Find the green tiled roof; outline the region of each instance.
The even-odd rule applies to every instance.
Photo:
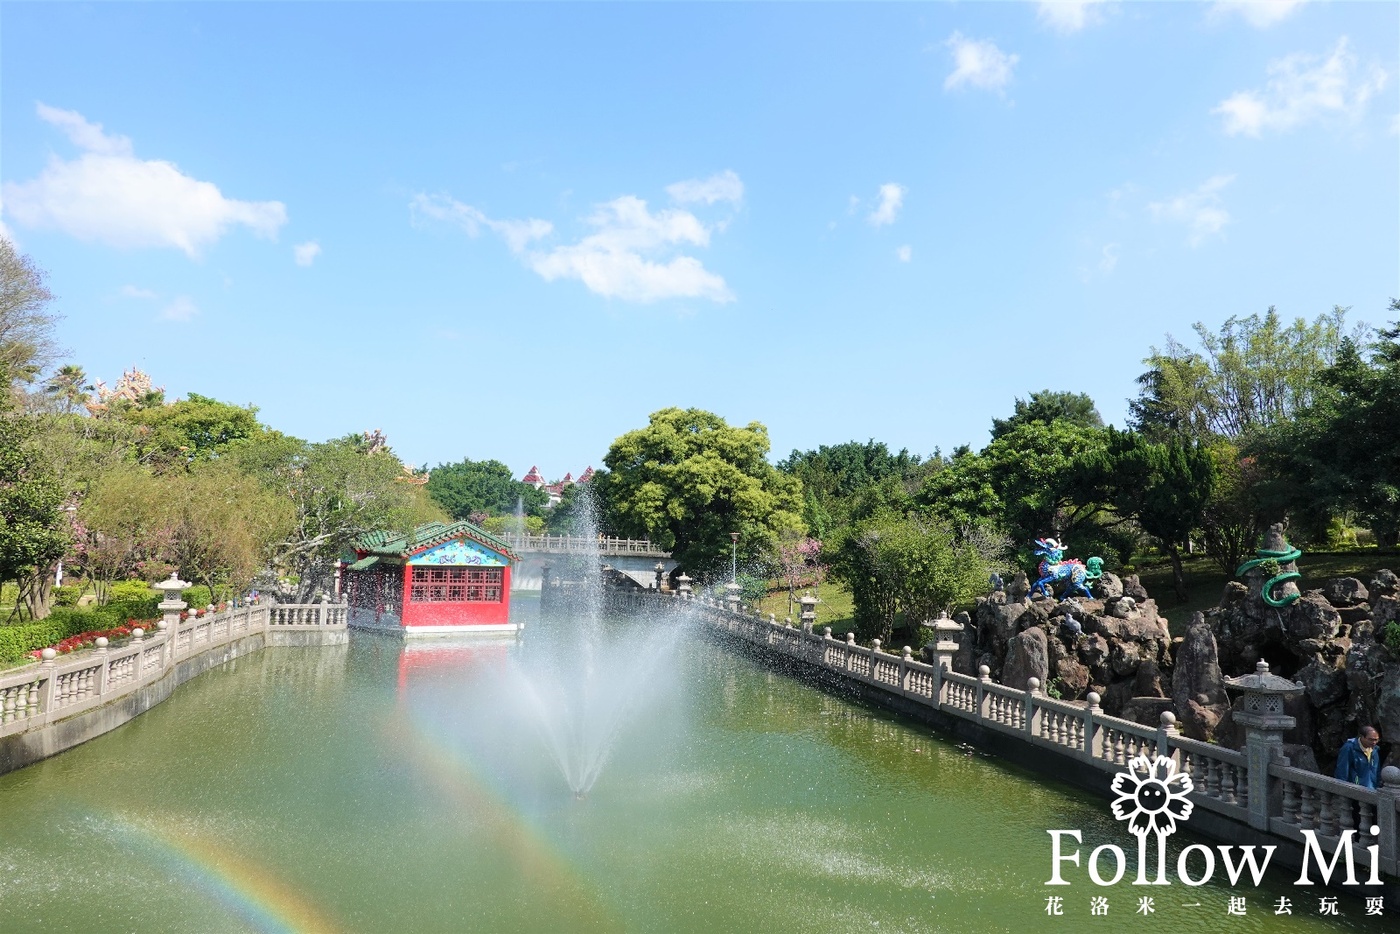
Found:
[[[408,536],[390,531],[374,531],[362,536],[354,545],[355,549],[368,555],[405,559],[426,547],[431,547],[461,537],[469,538],[515,561],[519,561],[519,556],[511,550],[510,546],[469,522],[460,521],[449,524],[431,522],[417,527]]]

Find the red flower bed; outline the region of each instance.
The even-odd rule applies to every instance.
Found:
[[[129,619],[126,624],[112,629],[88,631],[71,636],[51,646],[59,654],[67,654],[77,649],[92,647],[98,637],[105,637],[110,640],[130,636],[135,628],[150,628],[154,623]],[[35,658],[42,658],[43,649],[37,649],[28,653]]]

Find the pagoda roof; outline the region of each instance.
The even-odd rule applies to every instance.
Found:
[[[537,466],[532,465],[528,473],[523,477],[521,482],[530,483],[545,483],[544,479]]]
[[[468,538],[514,561],[518,561],[519,557],[507,544],[466,520],[453,523],[430,522],[417,527],[407,535],[392,531],[376,531],[368,533],[356,541],[353,547],[365,556],[406,559],[421,550],[463,537]]]
[[[594,474],[594,469],[590,466],[585,469],[585,470],[579,477],[577,481],[579,483],[585,483],[591,480]]]

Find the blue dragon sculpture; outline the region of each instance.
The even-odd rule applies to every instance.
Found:
[[[1041,557],[1038,569],[1039,578],[1030,589],[1030,594],[1038,593],[1050,598],[1054,598],[1053,584],[1060,581],[1068,581],[1061,597],[1067,597],[1077,593],[1093,599],[1087,583],[1102,576],[1102,558],[1090,557],[1086,563],[1075,559],[1064,559],[1064,546],[1053,538],[1035,539],[1035,554]]]

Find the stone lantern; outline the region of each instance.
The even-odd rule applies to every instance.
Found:
[[[952,671],[954,656],[961,646],[955,637],[963,631],[963,625],[949,618],[946,610],[942,610],[933,622],[924,624],[934,630],[936,640],[933,647],[935,669]]]
[[[800,616],[801,629],[805,632],[812,632],[816,619],[816,607],[818,600],[808,591],[798,600],[801,607]]]
[[[692,579],[686,573],[682,572],[677,579],[677,593],[680,598],[689,600],[693,595],[692,586],[691,588]]]
[[[1246,751],[1249,780],[1248,799],[1251,826],[1261,830],[1268,830],[1270,783],[1268,773],[1270,763],[1283,758],[1283,734],[1296,725],[1296,719],[1284,713],[1285,696],[1301,693],[1305,689],[1303,685],[1272,674],[1266,661],[1260,658],[1253,674],[1223,680],[1225,689],[1243,694],[1242,702],[1233,715],[1234,722],[1246,728]]]
[[[665,577],[665,566],[663,562],[658,562],[655,567],[655,585],[658,592],[662,591]]]
[[[737,613],[739,609],[741,586],[736,581],[733,580],[725,585],[725,600],[728,610],[733,613]]]
[[[173,633],[178,626],[180,613],[187,608],[187,604],[180,598],[183,591],[191,586],[188,582],[179,580],[176,573],[172,571],[170,578],[154,585],[162,592],[163,598],[157,607],[162,611],[163,621],[168,631]]]

